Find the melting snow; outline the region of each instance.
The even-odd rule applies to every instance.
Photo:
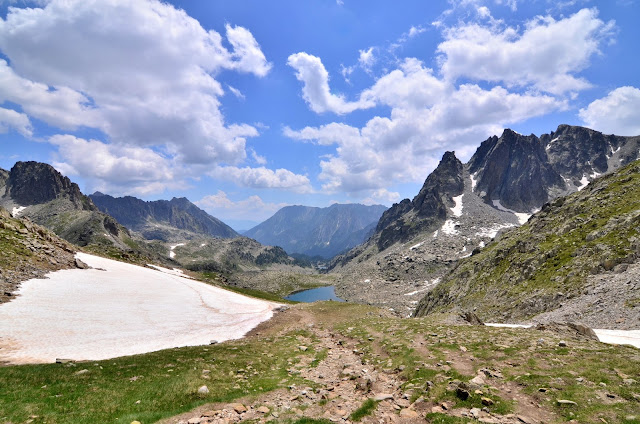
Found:
[[[481,228],[476,234],[477,236],[490,238],[493,239],[501,229],[510,228],[516,226],[513,224],[494,224],[493,226],[485,228]],[[480,247],[484,247],[484,242],[482,242]]]
[[[422,288],[409,293],[405,293],[404,295],[407,296],[411,296],[428,290],[439,283],[441,278],[440,277],[436,278],[430,282],[426,279],[425,284]]]
[[[450,208],[455,217],[459,217],[462,215],[462,211],[463,207],[462,198],[464,195],[463,193],[462,195],[454,197],[453,198],[455,205],[453,208]]]
[[[580,181],[581,185],[577,187],[578,192],[579,191],[586,187],[589,183],[589,181],[586,175],[583,175],[582,179]]]
[[[433,237],[436,238],[438,235],[438,230],[437,230],[433,233]]]
[[[175,256],[175,252],[173,251],[176,247],[183,246],[186,244],[184,243],[178,243],[178,244],[170,246],[170,250],[169,255],[170,258],[174,258]]]
[[[474,192],[475,188],[476,184],[477,186],[477,181],[476,176],[477,178],[477,172],[470,175],[471,181],[471,191]]]
[[[460,223],[455,221],[448,219],[450,220],[446,220],[441,229],[441,231],[445,234],[450,235],[454,235],[458,234],[458,230],[454,227]]]
[[[418,248],[423,245],[424,242],[421,242],[415,245],[410,247],[410,250],[414,250]]]
[[[48,274],[48,279],[35,279],[23,282],[16,298],[0,307],[0,360],[12,363],[39,363],[54,362],[57,357],[78,360],[100,360],[182,346],[208,345],[211,340],[223,341],[241,337],[261,322],[271,318],[274,308],[281,306],[276,303],[250,298],[199,282],[149,269],[78,252],[77,257],[94,269],[62,270]]]
[[[522,225],[526,223],[531,216],[531,214],[529,213],[522,213],[516,212],[501,205],[500,201],[498,200],[492,200],[494,207],[502,211],[513,213],[518,219],[519,223]]]
[[[11,213],[13,217],[17,217],[20,213],[26,209],[26,207],[24,206],[18,206],[20,207],[15,207],[12,209],[12,213]]]
[[[191,277],[187,276],[183,271],[177,268],[170,269],[151,264],[147,264],[147,266],[161,272],[171,275],[187,278],[191,279]]]

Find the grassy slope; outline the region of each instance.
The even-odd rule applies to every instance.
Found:
[[[504,385],[523,392],[560,421],[573,418],[582,423],[625,422],[625,417],[638,412],[640,383],[623,384],[623,376],[640,376],[640,352],[635,348],[610,346],[591,341],[583,342],[570,340],[567,348],[557,348],[559,337],[530,330],[442,325],[426,319],[404,320],[382,317],[375,308],[324,301],[324,303],[297,306],[313,317],[314,326],[299,330],[297,321],[285,329],[219,345],[174,349],[98,362],[78,363],[74,365],[37,365],[0,367],[0,422],[25,422],[34,415],[33,423],[63,423],[130,422],[137,419],[145,424],[186,411],[204,403],[229,401],[249,397],[294,384],[306,384],[314,387],[315,383],[301,381],[298,373],[288,373],[306,355],[318,362],[326,357],[326,351],[319,348],[313,331],[326,328],[350,342],[366,364],[399,376],[405,393],[411,393],[411,401],[421,396],[432,405],[447,401],[458,407],[483,407],[479,395],[462,402],[446,387],[451,379],[468,380],[481,368],[500,369],[505,377],[490,384],[497,386]],[[495,400],[490,411],[504,414],[515,410],[516,404],[503,391],[487,386],[483,395]],[[466,422],[440,414],[428,414],[428,422]],[[296,349],[300,335],[309,340],[307,352]],[[569,399],[578,403],[578,407],[560,407],[556,399]],[[294,421],[299,418],[292,413],[279,416],[281,422]],[[197,395],[197,387],[207,384],[211,392],[207,395]],[[615,402],[604,396],[604,392],[616,395]],[[542,335],[546,341],[543,345],[536,342]],[[544,393],[537,391],[541,386],[549,389]],[[427,381],[434,383],[427,392]]]
[[[555,201],[522,226],[509,232],[477,254],[463,261],[431,292],[419,304],[416,314],[421,315],[449,308],[453,305],[463,308],[476,308],[484,319],[527,318],[544,311],[540,307],[554,308],[564,297],[572,297],[580,291],[589,275],[611,269],[620,263],[636,261],[640,251],[639,227],[640,221],[640,162],[634,162],[614,174],[607,175],[591,183],[582,191]]]

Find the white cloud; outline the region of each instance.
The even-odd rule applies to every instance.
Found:
[[[478,7],[477,10],[478,15],[482,18],[487,18],[491,17],[491,13],[489,9],[485,6],[480,6],[482,7]]]
[[[322,189],[328,193],[344,191],[354,196],[370,199],[393,200],[390,194],[380,190],[389,186],[389,182],[422,182],[430,170],[434,169],[444,150],[456,149],[461,160],[468,159],[479,141],[502,130],[503,126],[546,114],[554,110],[566,108],[566,103],[551,96],[513,93],[500,86],[484,89],[474,84],[465,84],[458,87],[436,77],[431,70],[415,59],[406,59],[399,68],[383,76],[370,88],[364,91],[361,97],[376,104],[391,106],[390,117],[374,116],[361,128],[335,122],[316,127],[305,127],[297,131],[285,126],[284,135],[293,139],[312,142],[327,146],[336,145],[335,153],[327,156],[320,162],[321,172],[318,178],[323,182]]]
[[[26,137],[31,137],[33,131],[30,120],[26,114],[17,112],[10,109],[0,108],[0,133],[7,133],[11,128]]]
[[[245,100],[246,97],[245,96],[241,91],[234,87],[230,85],[227,85],[228,88],[235,97],[241,100]]]
[[[374,54],[374,47],[370,47],[366,50],[359,50],[359,57],[358,61],[360,65],[365,71],[370,72],[372,67],[376,63],[376,58]]]
[[[296,78],[304,84],[302,89],[303,97],[313,111],[317,113],[332,112],[339,114],[351,113],[355,110],[373,107],[373,103],[361,100],[354,102],[345,101],[344,96],[332,94],[329,87],[329,74],[319,58],[304,52],[300,52],[289,56],[287,64],[296,70]]]
[[[402,198],[399,193],[390,191],[385,188],[381,188],[373,191],[371,195],[363,200],[362,203],[367,205],[382,204],[390,204],[395,203]]]
[[[313,191],[309,180],[307,176],[296,174],[288,170],[284,169],[271,170],[264,167],[253,168],[249,167],[219,166],[207,173],[212,177],[218,179],[231,181],[243,187],[285,189],[300,193],[309,193]]]
[[[62,173],[68,175],[81,175],[87,180],[92,190],[99,190],[114,194],[133,194],[144,195],[170,188],[184,188],[184,183],[175,179],[178,174],[166,158],[150,149],[123,145],[107,144],[97,140],[88,140],[69,135],[56,135],[49,138],[49,142],[59,147],[58,160],[54,162],[54,166]]]
[[[595,100],[586,107],[580,110],[579,115],[588,127],[607,133],[611,133],[619,135],[634,136],[640,135],[640,89],[629,86],[616,88],[603,98]]]
[[[260,165],[264,165],[267,163],[267,159],[263,156],[259,155],[254,149],[249,149],[249,150],[254,161]]]
[[[42,8],[10,8],[5,20],[0,19],[0,51],[9,58],[10,66],[4,61],[0,63],[0,101],[11,101],[20,105],[24,113],[61,129],[75,129],[83,126],[102,130],[111,142],[163,149],[183,163],[239,163],[246,158],[245,138],[257,136],[257,129],[245,124],[227,126],[221,112],[219,99],[224,93],[216,76],[220,71],[227,70],[264,76],[271,68],[254,37],[247,29],[226,24],[224,36],[233,49],[229,50],[223,45],[223,36],[214,30],[208,31],[186,13],[158,0],[52,0]]]
[[[474,23],[461,25],[444,30],[445,40],[437,47],[440,54],[441,71],[448,80],[463,78],[493,82],[502,82],[508,86],[532,86],[540,90],[555,94],[579,91],[591,86],[590,82],[575,75],[588,66],[592,56],[599,53],[599,45],[610,36],[615,23],[606,23],[599,19],[597,9],[583,9],[570,17],[558,20],[549,16],[545,17],[539,16],[526,23],[524,31],[510,27],[500,29],[495,26],[487,27]]]
[[[263,221],[269,218],[281,208],[290,205],[285,203],[272,203],[263,201],[259,196],[254,195],[247,198],[235,201],[230,199],[224,191],[219,190],[216,194],[206,196],[200,200],[193,203],[205,210],[209,213],[221,219]]]
[[[513,11],[517,11],[517,0],[495,0],[496,4],[502,5],[503,4],[508,7]]]
[[[411,38],[412,38],[420,34],[425,32],[427,30],[423,27],[421,26],[415,27],[417,26],[411,26],[409,31],[408,33],[408,37]]]

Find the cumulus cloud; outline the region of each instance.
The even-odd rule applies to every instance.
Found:
[[[312,110],[317,113],[332,112],[338,114],[343,114],[352,112],[359,109],[364,109],[373,107],[373,103],[361,100],[353,102],[346,101],[343,96],[331,93],[329,85],[329,75],[321,60],[317,57],[304,52],[300,52],[289,56],[287,64],[296,70],[296,78],[303,83],[302,95],[304,99]]]
[[[511,93],[500,85],[487,90],[475,84],[465,84],[458,87],[434,75],[433,71],[416,59],[408,58],[396,69],[378,79],[371,88],[363,91],[361,98],[377,105],[385,105],[391,108],[390,117],[374,116],[361,128],[337,122],[299,129],[284,128],[284,135],[292,139],[336,147],[335,153],[326,156],[320,161],[322,189],[327,192],[345,191],[353,195],[387,202],[395,200],[390,193],[382,190],[389,186],[389,182],[422,182],[429,171],[435,167],[444,149],[455,149],[461,159],[468,159],[480,140],[501,130],[504,126],[567,107],[565,102],[548,95]]]
[[[17,112],[11,109],[0,108],[0,133],[7,133],[11,129],[16,131],[26,137],[31,137],[33,131],[30,120],[26,114]]]
[[[206,30],[186,13],[158,0],[52,0],[41,8],[10,8],[5,20],[0,19],[0,48],[11,64],[0,62],[0,101],[10,101],[19,105],[24,113],[55,127],[67,130],[85,126],[103,131],[113,143],[127,143],[140,147],[161,147],[183,163],[239,163],[246,158],[245,137],[256,137],[257,129],[245,124],[227,125],[221,112],[219,98],[225,93],[216,76],[222,69],[251,74],[260,77],[266,75],[271,67],[252,34],[247,29],[226,24],[225,34],[230,50],[223,45],[223,36],[214,30]]]
[[[590,83],[575,74],[588,66],[592,56],[599,53],[599,48],[603,41],[610,38],[614,25],[613,21],[606,23],[599,19],[597,9],[583,9],[569,17],[557,20],[550,16],[539,16],[526,23],[523,31],[510,27],[483,26],[477,23],[466,23],[444,30],[444,40],[438,47],[442,74],[449,80],[466,78],[497,83],[501,82],[509,86],[532,86],[540,90],[554,94],[579,91],[590,87]]]
[[[285,203],[274,203],[262,201],[264,200],[256,195],[235,201],[229,198],[226,192],[219,190],[216,194],[205,196],[201,200],[194,202],[195,204],[214,216],[223,219],[263,221],[271,217],[275,212],[284,207],[290,205]]]
[[[603,98],[595,100],[586,107],[580,110],[579,115],[588,127],[596,129],[605,133],[611,133],[619,135],[634,136],[640,135],[640,89],[629,86],[616,88]]]
[[[49,138],[49,142],[58,146],[58,160],[54,162],[54,166],[65,175],[81,175],[87,180],[92,190],[98,190],[116,194],[122,193],[144,195],[170,188],[184,187],[184,183],[176,180],[176,173],[166,158],[150,149],[123,145],[107,144],[97,140],[88,140],[70,135],[56,135]]]
[[[232,181],[241,186],[255,188],[266,188],[285,189],[301,193],[309,193],[313,191],[308,177],[303,175],[296,174],[286,169],[279,169],[273,170],[262,167],[253,168],[249,167],[221,166],[217,166],[207,174],[216,179]]]

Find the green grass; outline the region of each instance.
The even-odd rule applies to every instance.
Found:
[[[363,402],[364,403],[349,416],[352,421],[361,421],[365,417],[374,413],[378,403],[373,399],[369,398]]]

